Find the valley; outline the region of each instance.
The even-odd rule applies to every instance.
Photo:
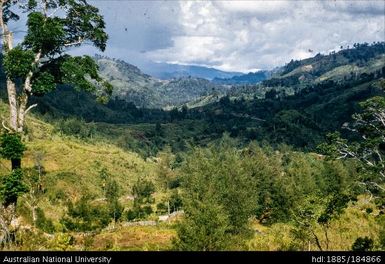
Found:
[[[211,250],[352,250],[358,238],[371,240],[371,249],[384,250],[384,199],[382,190],[364,189],[359,185],[367,179],[377,182],[376,172],[369,172],[355,159],[336,159],[326,150],[327,134],[336,131],[350,142],[360,142],[359,136],[344,128],[348,123],[354,123],[354,114],[363,112],[362,102],[375,98],[384,98],[385,58],[385,42],[369,44],[358,44],[352,48],[289,63],[276,70],[212,80],[190,77],[161,80],[143,73],[140,69],[123,61],[100,56],[95,57],[100,73],[114,88],[110,100],[104,104],[97,102],[95,94],[79,91],[68,85],[59,85],[56,90],[39,97],[34,97],[31,103],[38,104],[26,121],[26,131],[22,138],[27,148],[22,159],[24,182],[28,190],[19,196],[17,207],[17,224],[13,227],[18,239],[5,250],[200,250],[204,248]],[[5,74],[1,71],[1,117],[9,114],[5,85]],[[8,161],[2,158],[0,171],[2,183],[12,170]],[[169,215],[177,215],[164,221],[160,219]],[[206,229],[198,224],[205,223]]]

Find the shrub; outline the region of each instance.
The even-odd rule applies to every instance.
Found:
[[[152,207],[150,206],[145,206],[141,207],[140,205],[135,205],[133,208],[127,211],[126,216],[127,221],[139,220],[144,219],[149,215],[153,213]]]
[[[17,169],[18,170],[13,170],[10,175],[6,176],[1,179],[0,188],[0,197],[4,205],[7,206],[13,203],[16,203],[18,197],[22,194],[28,191],[28,187],[26,185],[23,181],[23,174],[21,170]]]
[[[371,251],[373,248],[374,243],[372,239],[368,237],[358,237],[354,243],[353,242],[352,249],[354,251]]]
[[[51,219],[48,219],[46,218],[43,210],[39,208],[37,208],[36,211],[37,220],[36,221],[36,227],[37,227],[45,232],[49,233],[51,234],[55,232],[55,228]]]
[[[179,192],[173,192],[173,193],[170,198],[169,202],[170,208],[171,213],[177,211],[181,209],[183,204],[181,196],[177,193]]]
[[[65,228],[71,231],[82,231],[80,232],[96,230],[103,228],[107,226],[111,220],[111,211],[108,210],[107,206],[96,205],[92,205],[88,197],[82,197],[79,201],[74,204],[71,202],[68,203],[68,211],[67,215],[62,218],[61,221]]]
[[[143,201],[144,199],[148,200],[155,191],[155,186],[152,181],[146,180],[141,180],[139,179],[134,185],[132,189],[133,194],[138,201]]]
[[[0,155],[4,158],[9,160],[14,159],[21,159],[26,148],[21,139],[21,136],[17,134],[11,133],[5,133],[1,135],[0,140]]]
[[[168,212],[168,207],[165,203],[161,202],[162,203],[159,203],[156,205],[157,209],[156,213],[157,212],[159,214],[163,214]]]

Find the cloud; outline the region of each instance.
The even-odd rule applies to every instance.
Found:
[[[326,1],[322,2],[323,7],[327,10],[331,12],[342,12],[355,15],[359,15],[361,14],[365,16],[367,15],[384,16],[384,11],[385,1],[372,1],[362,0],[360,1]]]
[[[269,68],[281,65],[292,59],[300,59],[312,56],[319,52],[325,53],[338,48],[342,45],[351,45],[356,42],[384,41],[384,13],[385,9],[383,1],[218,1],[180,1],[179,6],[179,13],[176,23],[181,26],[180,30],[171,36],[172,45],[148,52],[146,56],[157,61],[190,64],[206,65],[225,70],[249,71],[254,69]]]
[[[268,69],[285,64],[292,59],[301,59],[312,56],[319,52],[326,53],[357,42],[385,41],[385,2],[376,0],[354,1],[333,0],[327,1],[305,1],[275,0],[245,1],[239,0],[229,1],[145,1],[89,0],[90,3],[97,6],[105,19],[109,39],[105,55],[125,60],[138,66],[149,67],[151,61],[215,67],[222,70],[247,72],[259,69]],[[22,30],[26,20],[23,18],[13,26],[21,32],[15,34],[16,44],[25,36]],[[76,54],[92,54],[100,52],[91,46],[83,46],[72,52]]]

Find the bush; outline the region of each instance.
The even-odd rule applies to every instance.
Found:
[[[140,220],[144,219],[149,215],[153,213],[153,211],[151,206],[145,206],[141,207],[140,205],[135,205],[133,208],[127,211],[126,216],[127,221]]]
[[[126,217],[127,221],[132,221],[136,219],[137,217],[137,212],[135,210],[131,209],[126,212]]]
[[[81,138],[88,138],[93,136],[96,132],[96,126],[92,123],[86,123],[85,121],[77,119],[78,118],[68,118],[70,119],[61,120],[56,124],[57,130],[66,135],[70,135],[75,136]]]
[[[111,219],[111,212],[107,206],[96,205],[92,205],[88,197],[82,197],[77,203],[73,204],[69,201],[68,207],[68,211],[67,216],[62,217],[61,222],[65,228],[71,231],[80,231],[80,232],[96,230],[106,227],[110,223]]]
[[[230,222],[224,210],[213,202],[205,201],[205,203],[195,201],[193,207],[188,207],[188,214],[185,220],[177,225],[177,239],[173,240],[173,245],[176,250],[189,251],[215,251],[228,249],[232,237],[229,232],[231,228],[230,226]]]
[[[124,209],[122,205],[117,201],[119,200],[114,200],[108,204],[108,208],[110,219],[111,217],[114,221],[118,221],[121,217]]]
[[[169,188],[171,189],[175,189],[179,187],[180,187],[181,183],[181,179],[179,178],[175,178],[177,179],[172,179],[169,183]]]
[[[354,243],[353,242],[352,249],[354,251],[371,251],[373,248],[374,243],[372,239],[368,237],[358,237]]]
[[[159,203],[156,205],[157,209],[156,213],[157,212],[159,214],[163,214],[168,212],[168,207],[165,203],[161,202],[162,203]]]
[[[36,227],[37,227],[43,231],[48,233],[52,234],[55,232],[55,228],[51,219],[48,219],[46,218],[43,210],[39,208],[37,208],[36,211],[37,220],[36,221]]]
[[[144,200],[149,200],[151,196],[155,191],[155,186],[152,181],[146,180],[141,180],[139,179],[134,185],[132,189],[133,194],[137,200],[141,202]]]
[[[4,158],[9,160],[14,159],[21,159],[26,148],[21,139],[21,135],[9,133],[5,133],[1,135],[0,140],[0,155]]]
[[[6,206],[17,202],[17,198],[22,194],[28,191],[28,187],[27,186],[23,181],[23,174],[21,170],[17,169],[18,170],[13,170],[10,175],[6,176],[3,176],[0,183],[0,196],[2,203]]]
[[[148,206],[144,206],[142,209],[142,210],[145,215],[149,215],[153,213],[153,211],[151,206],[147,205]]]
[[[177,211],[181,209],[183,204],[181,196],[177,193],[179,192],[174,192],[171,196],[169,201],[170,209],[171,213]]]

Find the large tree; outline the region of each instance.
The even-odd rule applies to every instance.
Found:
[[[104,52],[108,36],[105,32],[105,23],[97,8],[88,4],[86,0],[0,0],[0,26],[2,30],[2,39],[3,65],[6,76],[6,83],[9,105],[9,120],[3,120],[2,124],[7,133],[14,136],[14,140],[20,137],[24,130],[26,114],[37,105],[28,105],[31,96],[41,96],[55,89],[58,84],[69,84],[78,89],[96,93],[101,100],[105,100],[112,92],[112,87],[99,76],[97,65],[90,56],[72,56],[67,53],[70,49],[86,43],[93,45]],[[21,42],[16,45],[14,43],[14,32],[11,28],[12,22],[20,19],[22,17],[26,18],[26,32]],[[20,152],[10,156],[12,163],[12,169],[20,168]]]
[[[353,122],[350,124],[347,123],[343,126],[359,137],[359,140],[351,142],[341,137],[338,132],[332,133],[328,135],[328,142],[319,146],[320,151],[333,157],[339,159],[345,159],[349,158],[358,161],[361,168],[362,176],[359,183],[365,190],[378,199],[381,203],[385,205],[385,120],[385,98],[383,95],[371,98],[361,103],[362,111],[353,115]],[[382,89],[385,89],[385,80],[381,80],[379,84]]]

